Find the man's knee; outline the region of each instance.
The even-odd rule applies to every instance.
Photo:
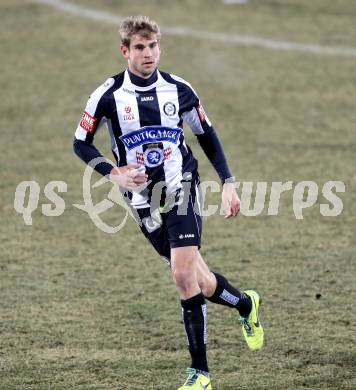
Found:
[[[176,250],[172,250],[171,262],[172,268],[172,273],[173,279],[177,287],[182,290],[188,290],[197,285],[197,252],[192,248],[177,248]]]
[[[192,277],[192,275],[188,270],[184,269],[178,269],[180,268],[173,270],[173,279],[177,287],[184,290],[189,289],[196,283],[196,279]]]

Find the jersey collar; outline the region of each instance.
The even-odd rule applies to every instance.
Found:
[[[142,78],[138,76],[133,74],[131,71],[127,69],[127,70],[131,83],[137,86],[142,87],[146,87],[151,85],[155,83],[158,79],[157,68],[153,73],[148,79]]]

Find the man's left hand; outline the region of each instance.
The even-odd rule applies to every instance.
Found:
[[[222,203],[225,215],[225,218],[228,218],[237,216],[240,210],[240,200],[233,183],[225,183],[224,185],[223,183],[222,196]]]

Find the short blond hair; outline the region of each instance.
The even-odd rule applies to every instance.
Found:
[[[161,36],[160,29],[157,23],[153,20],[151,20],[148,16],[138,15],[135,16],[130,16],[124,19],[121,24],[119,28],[119,32],[121,39],[121,44],[124,46],[129,47],[131,38],[133,35],[137,34],[143,37],[147,38],[151,37],[152,33],[156,35],[158,42]]]

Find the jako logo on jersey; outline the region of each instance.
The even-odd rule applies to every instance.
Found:
[[[84,130],[88,132],[92,132],[94,131],[96,126],[97,118],[95,118],[85,111],[82,115],[82,117],[80,123],[80,127],[84,129]]]
[[[154,100],[154,97],[152,96],[145,96],[140,98],[141,102],[152,101]]]
[[[135,131],[134,131],[119,137],[129,151],[137,147],[146,143],[153,143],[165,141],[177,144],[183,129],[178,128],[174,128],[155,126],[147,126]]]
[[[180,234],[179,237],[179,239],[189,238],[193,238],[196,236],[193,234]]]

